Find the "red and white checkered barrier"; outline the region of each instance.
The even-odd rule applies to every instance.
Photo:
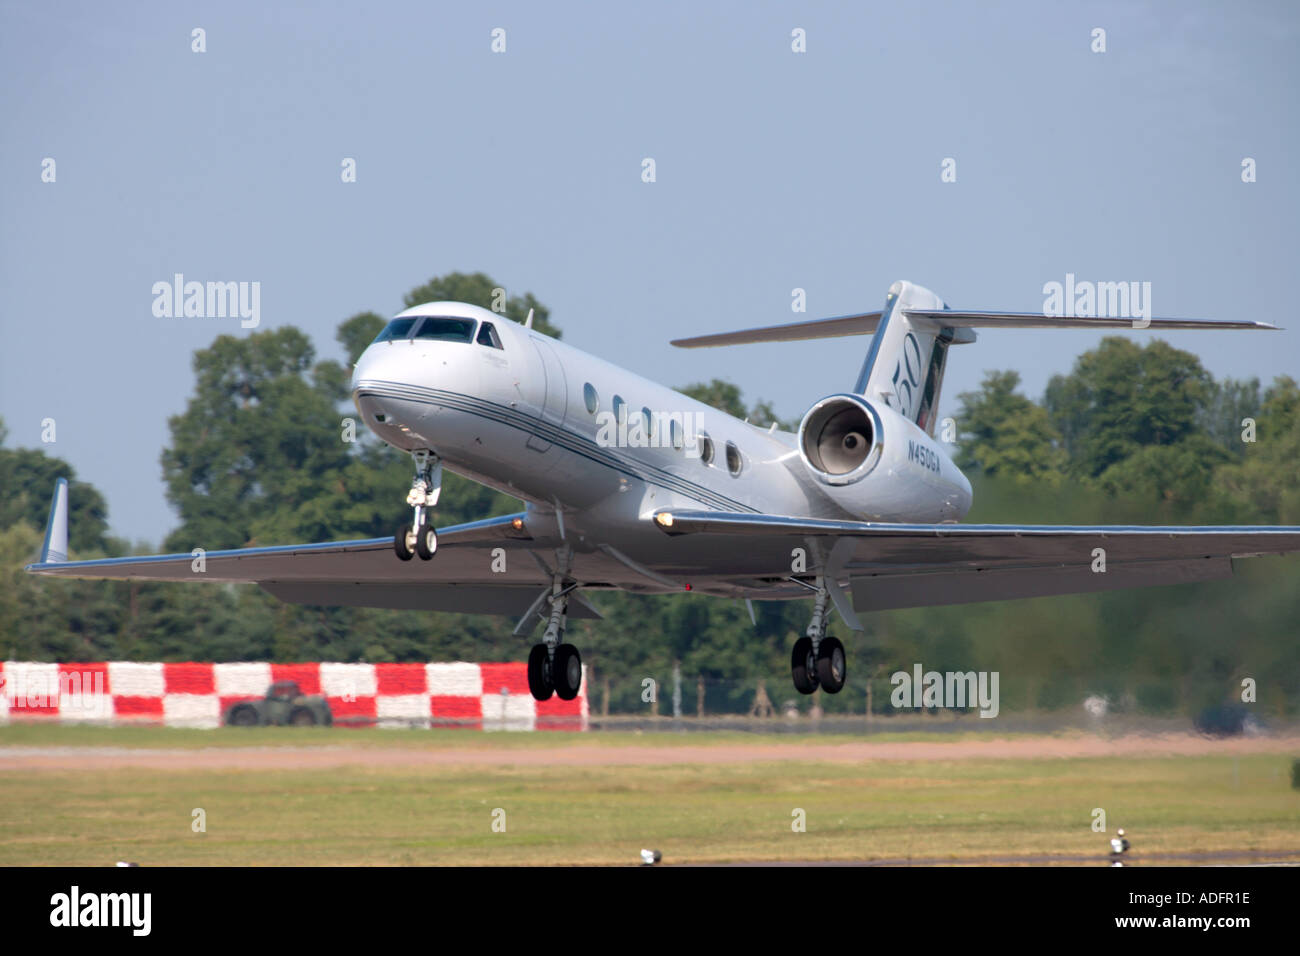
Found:
[[[61,722],[158,723],[171,727],[218,727],[227,709],[235,702],[263,697],[272,682],[296,680],[302,694],[324,694],[337,725],[349,726],[420,727],[455,726],[488,729],[586,729],[588,711],[585,667],[582,688],[575,701],[536,701],[528,691],[526,663],[425,663],[361,664],[327,663],[280,664],[264,663],[137,663],[133,662],[49,663],[4,662],[0,667],[0,723],[21,719],[53,719]]]

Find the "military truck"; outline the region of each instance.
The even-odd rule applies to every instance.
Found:
[[[264,698],[236,702],[226,709],[223,721],[226,726],[331,726],[334,720],[327,701],[322,695],[303,695],[296,680],[282,680],[271,683]]]

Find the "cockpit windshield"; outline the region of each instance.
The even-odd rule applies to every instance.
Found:
[[[474,319],[451,317],[402,317],[391,320],[374,340],[376,343],[386,341],[399,341],[413,338],[470,343],[473,339],[476,323]]]
[[[404,339],[408,337],[412,327],[417,320],[413,318],[395,318],[387,324],[373,342],[379,342]]]
[[[424,317],[414,334],[414,338],[470,343],[473,339],[476,323],[473,319],[449,317]]]

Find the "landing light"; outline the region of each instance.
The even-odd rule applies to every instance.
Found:
[[[656,515],[655,518],[656,522],[663,528],[670,528],[673,524],[673,515],[667,512],[663,512]]]
[[[515,517],[511,523],[512,527],[516,530],[522,530],[523,526],[523,519]]]

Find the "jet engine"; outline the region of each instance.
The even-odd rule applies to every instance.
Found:
[[[883,451],[883,429],[879,414],[866,400],[856,396],[840,395],[828,397],[815,404],[805,415],[799,429],[799,447],[806,465],[824,484],[837,485],[852,484],[871,472],[879,461]]]
[[[806,470],[823,494],[842,510],[859,519],[878,521],[916,520],[949,521],[960,519],[970,507],[970,484],[931,436],[888,406],[876,406],[860,395],[840,394],[826,397],[813,405],[803,417],[797,433],[798,450]]]

